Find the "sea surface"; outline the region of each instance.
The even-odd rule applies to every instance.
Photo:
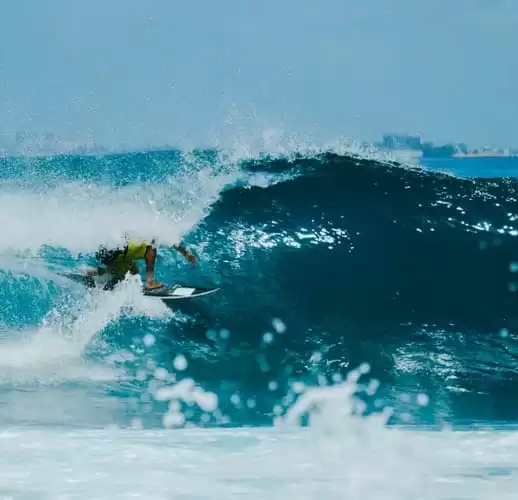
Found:
[[[428,160],[418,165],[401,164],[380,153],[332,149],[256,155],[213,150],[141,152],[95,156],[3,157],[0,161],[0,499],[224,499],[228,498],[367,499],[518,499],[518,180],[518,158]],[[167,305],[142,295],[140,277],[129,278],[114,291],[89,290],[63,277],[61,273],[93,265],[98,245],[119,245],[126,238],[158,240],[157,278],[166,282],[220,286],[217,294]],[[181,240],[199,259],[195,268],[171,248]]]

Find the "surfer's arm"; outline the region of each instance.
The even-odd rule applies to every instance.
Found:
[[[196,257],[191,253],[184,247],[182,245],[178,244],[179,245],[173,245],[174,248],[187,260],[194,265],[196,264]]]

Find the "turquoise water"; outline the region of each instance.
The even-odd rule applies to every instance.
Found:
[[[5,498],[286,498],[452,498],[465,499],[514,498],[516,486],[516,410],[514,402],[515,321],[510,268],[515,251],[513,180],[465,181],[433,172],[452,171],[459,177],[510,177],[518,172],[517,160],[453,160],[425,165],[430,173],[342,153],[321,157],[315,153],[241,160],[230,154],[198,151],[127,154],[108,157],[2,158],[0,187],[0,441],[0,497]],[[127,235],[159,239],[158,276],[161,280],[221,285],[220,294],[175,308],[141,295],[139,278],[125,281],[115,292],[89,291],[59,276],[58,272],[91,265],[98,244],[117,244]],[[181,238],[200,259],[194,269],[170,248]],[[463,261],[472,264],[484,286],[464,282]]]

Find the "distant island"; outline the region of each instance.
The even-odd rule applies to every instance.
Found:
[[[450,143],[443,145],[436,145],[431,142],[422,142],[420,135],[390,134],[385,134],[381,142],[375,143],[376,147],[382,150],[401,151],[412,153],[423,158],[492,158],[501,157],[518,156],[518,150],[507,149],[479,148],[470,150],[465,143]]]

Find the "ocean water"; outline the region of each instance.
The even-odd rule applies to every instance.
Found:
[[[203,150],[146,152],[100,156],[0,159],[0,423],[0,499],[117,498],[176,499],[249,498],[446,499],[515,498],[518,484],[517,415],[518,239],[517,187],[518,159],[437,160],[412,167],[365,154],[330,151],[248,156]],[[60,276],[62,271],[91,266],[98,245],[120,243],[125,236],[158,239],[157,276],[164,281],[219,286],[217,294],[168,306],[140,294],[140,278],[129,279],[113,292],[89,290]],[[194,268],[170,248],[181,239],[199,258]]]

